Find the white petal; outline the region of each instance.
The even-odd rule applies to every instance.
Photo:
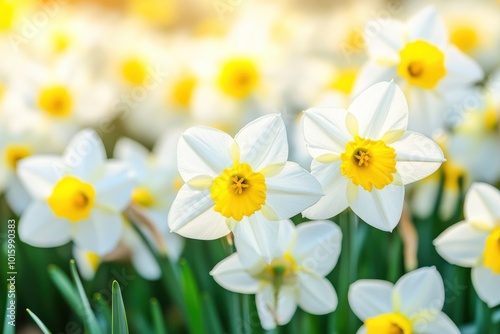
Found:
[[[484,77],[483,69],[471,58],[462,52],[456,47],[450,44],[447,48],[445,57],[446,61],[445,65],[446,69],[446,76],[439,85],[439,90],[445,92],[448,90],[459,88],[472,85],[477,82],[482,80]]]
[[[184,248],[185,242],[184,238],[177,234],[169,231],[165,231],[164,235],[166,244],[167,252],[168,257],[172,260],[177,262]]]
[[[297,164],[292,162],[287,162],[279,174],[266,178],[266,205],[272,208],[277,215],[278,219],[287,219],[301,212],[318,201],[323,194],[321,187],[317,179]]]
[[[72,250],[72,254],[74,258],[78,268],[78,270],[82,277],[87,280],[92,280],[94,277],[96,272],[86,256],[85,251],[80,249],[75,245],[73,245]]]
[[[94,130],[88,129],[84,129],[76,134],[71,140],[65,151],[63,158],[65,163],[69,168],[69,173],[87,181],[92,173],[106,161],[106,154],[104,146],[98,134]]]
[[[308,313],[320,315],[330,313],[336,309],[338,302],[337,295],[331,283],[326,278],[320,277],[303,272],[298,272],[297,274],[299,283],[297,301],[299,306]]]
[[[46,203],[35,201],[29,206],[20,219],[19,224],[19,236],[22,241],[36,247],[54,247],[63,245],[70,241],[71,223],[63,219],[56,218]]]
[[[363,326],[360,327],[356,333],[357,334],[366,334],[368,329],[367,328],[367,327],[363,325]]]
[[[398,78],[397,67],[393,66],[388,66],[380,64],[373,60],[368,60],[361,68],[356,78],[353,89],[352,97],[356,97],[370,87],[375,84],[379,82],[392,80]],[[398,57],[399,60],[399,54]]]
[[[431,322],[427,322],[423,321],[421,322],[417,321],[414,325],[414,331],[419,334],[444,334],[442,333],[451,334],[461,334],[457,327],[447,315],[442,312],[440,312],[436,318]]]
[[[350,205],[353,211],[363,220],[370,225],[384,231],[392,231],[399,221],[401,217],[404,197],[404,186],[392,184],[380,190],[375,188],[371,192],[365,191],[361,186],[357,186],[358,192],[357,196]]]
[[[404,46],[404,25],[401,21],[395,20],[386,20],[382,18],[370,21],[366,24],[365,31],[365,39],[370,57],[370,58],[376,62],[386,64],[396,64],[400,61],[399,52]]]
[[[54,186],[63,174],[58,172],[63,164],[62,160],[56,156],[45,156],[41,155],[39,156],[34,156],[23,159],[19,163],[17,171],[20,180],[30,195],[34,199],[45,200],[51,195]]]
[[[441,163],[445,161],[443,152],[435,142],[428,138],[422,135],[408,131],[398,141],[389,145],[396,150],[396,162],[397,160],[396,168],[402,179],[404,185],[424,178],[435,172],[441,165]]]
[[[424,40],[442,48],[448,43],[448,34],[444,22],[434,7],[429,6],[420,11],[410,19],[407,23],[408,38],[410,41],[419,40]]]
[[[240,162],[246,162],[252,166],[252,170],[259,171],[269,165],[283,163],[287,161],[288,155],[288,144],[285,126],[280,114],[270,114],[259,118],[246,125],[243,129],[241,129],[235,137],[235,141],[238,143],[240,150]]]
[[[217,264],[210,273],[214,278],[215,281],[224,288],[230,291],[246,294],[253,294],[258,292],[260,282],[253,278],[242,266],[238,253],[234,253]]]
[[[28,207],[32,200],[32,199],[20,181],[16,176],[12,176],[10,183],[5,195],[10,208],[19,216],[21,215],[24,210]]]
[[[336,224],[329,221],[316,221],[300,224],[296,230],[296,236],[292,247],[290,253],[293,257],[298,265],[305,268],[308,272],[312,272],[322,276],[326,276],[332,271],[336,264],[341,250],[342,233],[340,229]]]
[[[409,86],[407,90],[409,109],[410,111],[408,129],[432,137],[444,128],[445,122],[445,110],[447,106],[442,95],[438,94],[438,92],[419,88],[420,87]]]
[[[82,249],[94,252],[100,255],[104,255],[115,249],[123,233],[123,219],[119,213],[112,213],[102,210],[94,209],[88,219],[77,222],[79,223],[74,224],[72,234],[76,245]]]
[[[131,227],[124,227],[123,239],[124,241],[130,249],[132,253],[131,258],[132,263],[134,267],[141,276],[149,280],[154,280],[158,279],[161,275],[161,270],[156,259],[148,248],[144,243],[135,230]]]
[[[170,209],[168,220],[169,226],[171,230],[185,237],[197,239],[208,240],[217,239],[226,235],[230,232],[225,222],[225,217],[213,210],[214,204],[209,190],[200,191],[196,190],[185,184],[178,193]]]
[[[488,233],[477,229],[467,222],[460,222],[451,226],[436,238],[433,243],[440,256],[450,263],[461,266],[468,267],[472,267],[476,265],[478,261],[482,256],[485,246],[485,242],[488,236]]]
[[[94,187],[96,192],[96,196],[95,200],[97,205],[101,208],[115,212],[123,210],[130,202],[132,191],[136,184],[135,175],[128,165],[122,162],[116,161],[108,161],[103,167],[99,175],[99,179],[95,181]]]
[[[241,248],[244,243],[244,249],[253,249],[254,252],[265,259],[270,263],[275,256],[278,249],[277,241],[279,236],[279,229],[280,225],[278,221],[271,221],[262,216],[259,212],[253,215],[244,219],[237,223],[234,229],[234,235],[237,241],[237,246]],[[248,261],[243,257],[245,266],[247,266]]]
[[[491,185],[484,183],[474,183],[469,189],[465,198],[464,213],[466,220],[474,224],[475,226],[482,227],[488,230],[496,227],[500,223],[498,223],[500,216],[500,191]]]
[[[277,302],[275,299],[275,292],[271,284],[267,284],[256,296],[256,305],[262,327],[267,330],[275,328],[277,324],[282,325],[286,324],[291,320],[296,309],[296,304],[293,292],[290,288],[283,286],[279,292]]]
[[[393,312],[392,301],[392,294],[393,284],[389,282],[380,280],[360,280],[350,285],[348,294],[349,304],[353,312],[355,313],[357,317],[363,321],[369,318],[384,314]]]
[[[336,161],[332,163],[323,163],[313,160],[311,167],[313,176],[316,177],[322,186],[323,191],[325,195],[319,199],[319,201],[307,209],[302,212],[304,216],[310,219],[326,219],[335,216],[346,209],[349,205],[347,198],[347,186],[350,181],[341,174],[340,168],[341,160]]]
[[[308,150],[313,158],[317,158],[322,155],[334,153],[339,155],[345,151],[346,144],[353,139],[347,130],[345,122],[347,114],[346,110],[335,108],[318,107],[305,110],[302,121],[303,132]]]
[[[406,130],[408,122],[408,106],[404,94],[398,86],[392,82],[381,82],[372,86],[358,96],[351,104],[348,111],[352,113],[358,121],[359,127],[359,136],[364,138],[379,139],[387,132],[393,130]]]
[[[435,267],[423,267],[407,274],[401,277],[395,284],[392,297],[395,311],[402,313],[411,318],[414,315],[426,310],[432,312],[441,310],[444,303],[444,287],[442,279]]]
[[[120,138],[117,142],[114,149],[114,157],[120,160],[125,161],[129,164],[138,175],[142,179],[147,171],[147,161],[150,154],[148,150],[143,146],[137,142],[128,138]]]
[[[491,268],[481,266],[472,269],[472,281],[476,292],[482,301],[483,301],[491,308],[496,306],[500,304],[500,274],[496,274],[492,272]]]
[[[440,188],[439,180],[435,180],[427,179],[417,183],[413,190],[413,193],[410,200],[412,211],[416,216],[422,219],[429,217],[432,213],[434,209],[438,196],[439,186]]]
[[[224,169],[229,167],[233,164],[230,158],[230,150],[233,140],[228,134],[218,130],[206,127],[197,126],[188,129],[183,134],[179,140],[177,148],[178,168],[183,180],[186,182],[198,176],[207,175],[214,177],[218,176]]]

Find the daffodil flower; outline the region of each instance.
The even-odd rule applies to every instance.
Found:
[[[431,136],[435,131],[444,128],[445,110],[455,104],[460,102],[471,90],[474,84],[483,78],[483,73],[480,67],[471,59],[450,43],[448,39],[448,34],[442,19],[433,7],[428,7],[419,12],[405,23],[395,20],[374,21],[367,24],[365,39],[370,59],[360,72],[354,90],[355,96],[376,82],[393,79],[402,87],[410,106],[410,114],[409,125],[410,129]]]
[[[313,108],[305,111],[303,118],[304,135],[309,152],[314,159],[311,165],[312,173],[322,184],[325,195],[316,204],[304,211],[304,215],[311,219],[325,219],[336,215],[349,207],[368,224],[385,231],[391,231],[397,224],[401,215],[404,196],[404,185],[418,180],[433,173],[444,162],[443,154],[439,146],[425,136],[407,130],[408,110],[403,93],[393,82],[382,82],[371,87],[355,99],[348,110],[332,108]]]
[[[185,183],[180,190],[171,208],[168,221],[171,230],[186,237],[206,240],[219,238],[234,230],[236,237],[247,238],[248,242],[258,243],[262,251],[269,256],[275,243],[271,232],[279,226],[272,221],[290,218],[316,202],[322,195],[321,187],[315,178],[295,163],[287,162],[288,148],[285,126],[281,116],[277,114],[271,114],[257,119],[246,126],[233,138],[222,131],[205,127],[193,127],[184,132],[178,143],[178,166],[180,174]]]
[[[277,245],[270,264],[241,239],[236,239],[236,246],[238,251],[220,262],[210,273],[219,284],[226,289],[235,292],[245,294],[256,294],[256,304],[261,324],[264,329],[271,329],[279,325],[283,325],[289,322],[295,312],[297,305],[307,312],[314,314],[326,314],[334,311],[337,306],[337,295],[330,282],[325,277],[335,266],[339,257],[342,234],[339,227],[330,221],[319,221],[300,224],[297,228],[288,220],[279,221],[279,230],[272,235]]]
[[[116,143],[114,157],[128,163],[133,170],[136,176],[137,182],[136,186],[132,192],[131,202],[142,210],[144,214],[155,226],[165,239],[166,246],[168,255],[172,260],[177,261],[183,249],[184,244],[184,240],[178,235],[169,231],[167,221],[169,209],[178,191],[182,185],[182,180],[178,174],[176,162],[176,146],[178,138],[180,134],[174,133],[173,139],[170,135],[162,137],[154,148],[152,152],[150,152],[140,144],[128,138],[122,138]],[[150,235],[148,231],[144,231],[146,235]]]
[[[133,172],[125,163],[113,161],[107,162],[104,147],[97,134],[91,130],[81,130],[70,142],[62,158],[57,156],[41,155],[26,158],[19,162],[18,173],[21,181],[34,201],[22,215],[19,224],[19,235],[22,241],[37,247],[53,247],[63,245],[72,240],[81,248],[102,255],[113,250],[121,237],[123,228],[121,212],[129,202],[135,183]]]
[[[500,292],[499,288],[500,282],[500,192],[491,185],[483,183],[473,183],[466,196],[464,210],[465,220],[450,227],[441,234],[434,242],[437,251],[446,261],[460,266],[472,268],[472,282],[479,297],[491,307],[500,305]]]
[[[441,311],[445,300],[444,285],[439,272],[433,267],[424,267],[402,276],[395,284],[380,280],[359,280],[350,286],[348,296],[350,306],[353,311],[365,324],[356,333],[361,334],[390,334],[394,333],[415,334],[460,334],[459,330],[453,322]]]

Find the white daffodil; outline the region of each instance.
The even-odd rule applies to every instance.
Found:
[[[81,248],[103,255],[114,249],[122,235],[123,225],[121,212],[129,202],[135,183],[133,172],[125,163],[113,161],[107,162],[104,147],[96,132],[90,130],[81,130],[71,141],[62,157],[41,155],[26,158],[18,163],[18,176],[33,200],[22,216],[19,223],[19,235],[22,241],[37,247],[53,247],[62,245],[72,240]]]
[[[492,186],[484,183],[473,183],[466,196],[464,208],[465,221],[460,222],[450,227],[441,234],[434,242],[437,251],[444,259],[453,264],[465,267],[472,267],[472,282],[479,297],[491,307],[495,306],[500,304],[500,291],[498,287],[500,283],[500,250],[498,246],[500,242],[500,192]]]
[[[161,270],[156,260],[151,252],[137,233],[126,221],[122,238],[117,248],[109,254],[102,256],[96,253],[73,246],[73,254],[82,277],[88,280],[93,279],[101,263],[106,262],[120,261],[124,259],[130,260],[133,266],[140,276],[149,280],[157,280],[161,275]]]
[[[405,23],[394,20],[376,20],[367,24],[365,38],[370,58],[359,74],[354,91],[355,96],[376,82],[394,79],[402,88],[410,106],[409,129],[431,136],[436,131],[444,127],[444,114],[448,107],[461,100],[477,81],[483,79],[483,73],[480,67],[471,59],[449,43],[448,36],[444,23],[434,8],[428,7],[418,13]]]
[[[297,305],[305,311],[314,314],[326,314],[334,311],[337,306],[337,295],[332,285],[325,277],[336,265],[340,251],[342,235],[339,227],[330,221],[319,221],[300,224],[296,229],[290,220],[279,221],[279,230],[272,234],[278,247],[272,255],[272,262],[268,263],[264,258],[258,256],[254,249],[236,239],[236,244],[238,252],[221,261],[210,273],[219,284],[226,289],[234,292],[246,294],[256,294],[256,304],[261,324],[264,329],[271,329],[289,322],[295,312]]]
[[[279,227],[274,221],[290,218],[316,202],[322,196],[321,187],[315,178],[294,162],[287,162],[288,148],[285,126],[281,116],[277,114],[271,114],[257,119],[246,126],[233,138],[222,131],[205,127],[193,127],[184,132],[179,141],[178,148],[178,167],[182,178],[186,184],[182,186],[171,208],[168,219],[171,230],[187,237],[198,239],[215,239],[227,235],[232,229],[237,237],[245,238],[264,254],[269,257],[276,244],[271,232]]]
[[[433,267],[424,267],[402,276],[395,284],[380,280],[359,280],[350,286],[348,296],[350,306],[353,311],[365,324],[356,333],[361,334],[390,334],[394,333],[435,334],[459,334],[460,332],[454,323],[441,311],[445,300],[445,295],[443,281],[438,271]]]
[[[181,134],[174,134],[174,136],[169,135],[162,138],[152,152],[150,152],[140,144],[129,139],[123,138],[118,141],[115,147],[115,158],[125,161],[131,166],[135,173],[137,181],[136,187],[132,193],[132,202],[140,208],[145,216],[153,223],[158,231],[165,237],[167,253],[171,259],[177,260],[182,252],[184,241],[180,236],[169,231],[167,221],[169,209],[177,193],[182,185],[182,180],[177,170],[176,157],[176,150],[177,140]],[[144,231],[147,235],[149,231]]]
[[[313,108],[305,111],[303,118],[304,136],[310,153],[314,159],[311,166],[312,173],[322,184],[325,195],[318,202],[303,213],[306,217],[313,219],[325,219],[336,215],[349,207],[367,223],[381,230],[390,231],[397,225],[401,215],[404,196],[404,185],[416,181],[429,175],[439,168],[444,159],[440,147],[425,136],[406,130],[408,119],[408,110],[403,93],[393,82],[382,82],[371,87],[355,99],[348,110],[332,108]]]

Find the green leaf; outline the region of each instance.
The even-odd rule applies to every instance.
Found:
[[[153,298],[152,300],[151,298],[151,308],[153,323],[154,329],[154,333],[157,334],[166,334],[167,330],[166,325],[164,321],[164,317],[162,313],[161,307],[158,302],[157,299]]]
[[[93,298],[95,302],[96,316],[99,320],[99,315],[104,319],[106,324],[106,328],[103,330],[107,333],[111,327],[112,321],[112,317],[111,310],[108,303],[105,301],[100,293],[96,293]]]
[[[221,324],[220,319],[213,301],[208,294],[204,293],[202,296],[203,306],[206,321],[207,325],[207,332],[212,333],[222,333],[224,332]]]
[[[126,314],[119,283],[115,280],[112,285],[112,334],[128,334],[128,328]]]
[[[81,307],[79,312],[84,313],[80,315],[83,316],[83,320],[86,331],[90,334],[102,334],[101,330],[91,307],[89,301],[85,292],[81,281],[78,275],[76,267],[76,263],[74,260],[70,260],[70,269],[72,277],[75,283],[80,297]]]
[[[37,325],[41,330],[43,333],[44,334],[51,334],[51,333],[45,325],[30,309],[26,309],[29,314],[34,321],[35,321]]]
[[[48,268],[49,275],[52,281],[63,297],[68,304],[79,317],[83,320],[83,316],[81,313],[81,304],[77,289],[75,287],[66,274],[58,267],[54,265],[49,265]]]
[[[203,315],[199,291],[194,277],[191,269],[189,265],[186,260],[181,260],[180,265],[182,277],[182,290],[186,304],[187,312],[187,321],[191,332],[196,334],[205,332],[204,324],[203,319]]]

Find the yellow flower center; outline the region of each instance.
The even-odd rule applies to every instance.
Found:
[[[444,173],[444,185],[445,189],[453,191],[458,191],[460,184],[460,179],[466,176],[466,170],[460,166],[451,162],[453,161],[448,161],[442,164],[442,169]]]
[[[18,162],[22,159],[32,154],[32,151],[30,147],[25,145],[7,145],[5,150],[4,153],[5,160],[7,164],[12,170],[16,170]]]
[[[295,261],[291,255],[286,253],[280,258],[276,258],[262,270],[262,272],[257,275],[257,278],[270,282],[278,289],[281,285],[293,283],[295,279],[295,274],[297,267]]]
[[[148,208],[153,206],[155,202],[155,199],[151,192],[147,189],[143,187],[138,187],[133,190],[132,195],[132,202],[140,206]]]
[[[347,143],[345,152],[341,154],[342,163],[341,164],[341,173],[352,180],[355,185],[361,185],[366,191],[372,191],[373,185],[379,190],[392,183],[394,178],[393,175],[396,171],[396,154],[394,149],[386,145],[384,141],[380,140],[374,141],[375,140],[366,139],[356,136],[354,141]]]
[[[0,83],[0,102],[2,101],[5,95],[6,91],[6,86],[4,84]]]
[[[263,174],[253,171],[250,165],[246,163],[236,163],[230,168],[224,169],[221,175],[215,179],[210,189],[211,196],[215,203],[215,211],[219,212],[224,216],[228,218],[233,218],[239,222],[245,216],[249,216],[260,209],[265,204],[266,196],[266,189],[265,178]]]
[[[172,184],[174,192],[176,193],[181,189],[184,184],[184,183],[180,175],[177,175],[174,179]]]
[[[95,195],[95,190],[91,184],[84,182],[73,176],[65,176],[56,184],[51,195],[48,199],[48,203],[53,212],[56,217],[65,218],[72,222],[76,222],[88,218],[94,205]]]
[[[56,85],[43,88],[39,93],[38,100],[38,104],[41,109],[47,113],[52,116],[59,117],[66,117],[71,113],[73,104],[71,96],[67,88],[63,86]]]
[[[500,228],[497,228],[489,235],[486,241],[484,255],[484,266],[491,268],[495,274],[500,274]]]
[[[51,36],[51,40],[53,47],[54,51],[58,54],[61,54],[68,50],[68,49],[71,44],[71,39],[70,35],[62,31],[56,31],[58,32],[54,32]]]
[[[358,27],[352,27],[347,33],[344,39],[344,42],[343,47],[344,47],[346,51],[354,52],[358,52],[364,50],[365,48],[365,42],[363,34],[363,29]]]
[[[15,8],[14,4],[10,1],[5,1],[0,0],[0,30],[9,30],[12,26],[14,21],[15,13]]]
[[[132,58],[125,60],[122,64],[121,70],[122,76],[129,84],[134,85],[143,85],[148,77],[148,69],[146,63],[142,59],[138,58]]]
[[[343,69],[336,75],[330,85],[333,90],[339,91],[345,94],[351,94],[357,74],[357,70],[353,69]]]
[[[458,47],[461,50],[466,53],[469,53],[475,49],[478,45],[479,40],[479,36],[474,26],[470,25],[457,25],[452,27],[450,33],[450,39],[451,43]]]
[[[219,85],[223,92],[233,97],[240,99],[246,98],[254,89],[256,87],[259,80],[259,73],[255,64],[251,59],[243,58],[236,58],[228,61],[223,64],[221,72],[219,76]]]
[[[93,252],[87,251],[82,251],[84,252],[84,256],[85,258],[88,262],[93,271],[96,272],[99,266],[100,262],[100,258],[98,254]]]
[[[398,73],[401,77],[406,78],[410,84],[421,87],[421,88],[430,89],[434,88],[446,74],[445,61],[444,54],[435,46],[424,41],[419,40],[407,44],[400,52],[400,63],[397,69]]]
[[[369,318],[365,320],[365,325],[367,329],[367,334],[412,334],[413,331],[411,322],[407,318],[402,315],[398,313],[390,313],[386,314],[383,314],[375,317]]]
[[[185,75],[181,77],[174,83],[171,94],[171,100],[177,105],[181,107],[188,107],[191,102],[192,95],[196,86],[197,82],[196,78],[190,74],[189,75]]]

